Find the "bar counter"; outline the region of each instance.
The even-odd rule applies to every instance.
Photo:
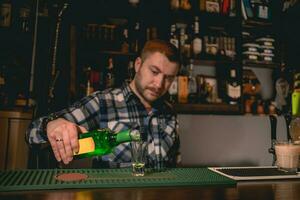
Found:
[[[30,191],[8,192],[0,193],[0,200],[7,200],[5,199],[13,200],[25,199],[28,200],[92,200],[96,199],[107,200],[155,200],[159,199],[168,200],[194,200],[198,199],[217,200],[274,200],[272,199],[281,200],[300,200],[300,182],[298,181],[280,180],[282,181],[270,181],[266,182],[262,181],[256,182],[240,182],[234,187],[215,186],[203,187],[165,187],[159,188],[155,187],[147,188],[122,188],[100,189],[82,189],[52,190]]]
[[[72,187],[72,183],[61,183],[48,178],[53,177],[53,173],[49,176],[44,174],[39,171],[30,171],[30,175],[13,171],[9,175],[5,172],[1,172],[0,195],[1,200],[11,199],[14,200],[24,199],[31,200],[87,200],[99,199],[106,200],[120,200],[124,199],[145,200],[159,199],[168,200],[184,200],[197,199],[220,200],[235,200],[239,199],[244,200],[267,200],[271,199],[282,200],[300,200],[300,183],[299,179],[293,179],[253,181],[234,181],[225,177],[211,173],[206,169],[176,169],[162,175],[155,173],[148,175],[143,178],[131,177],[129,171],[112,171],[120,178],[107,178],[111,175],[103,172],[111,172],[109,171],[102,171],[96,180],[94,175],[90,181],[82,182],[88,185],[84,185]],[[13,185],[20,185],[24,186],[24,182],[28,182],[32,185],[35,185],[35,188],[24,187],[24,191],[22,188],[14,188]],[[95,175],[95,171],[88,171],[88,173]],[[112,182],[116,187],[109,187]],[[92,184],[95,180],[98,185]],[[145,179],[146,184],[140,179]],[[122,182],[128,183],[125,186]],[[154,185],[155,181],[159,184]]]

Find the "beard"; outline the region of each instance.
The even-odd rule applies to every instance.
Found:
[[[162,96],[163,94],[161,90],[154,87],[150,85],[145,84],[144,86],[142,83],[142,76],[141,78],[140,74],[136,74],[136,76],[134,80],[135,86],[139,96],[143,98],[143,100],[150,104]]]

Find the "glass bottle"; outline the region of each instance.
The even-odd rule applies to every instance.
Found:
[[[192,50],[193,58],[196,59],[200,59],[200,55],[202,51],[202,40],[200,36],[199,29],[199,17],[197,16],[195,16],[194,25],[193,35],[192,42]]]
[[[206,0],[199,0],[199,8],[201,12],[207,11],[206,10]]]
[[[113,152],[114,148],[120,144],[123,143],[133,141],[139,141],[141,140],[141,136],[139,131],[135,129],[130,130],[132,129],[122,131],[117,133],[115,133],[109,129],[98,129],[100,130],[96,130],[85,133],[79,135],[79,151],[78,153],[74,153],[74,157],[75,159],[80,158],[84,158],[88,157],[105,155],[110,153]]]
[[[180,3],[180,9],[188,11],[191,10],[191,5],[190,0],[181,0]]]
[[[105,81],[106,88],[109,88],[114,87],[115,81],[115,76],[113,70],[114,70],[113,67],[114,69],[113,58],[111,57],[110,56],[108,60],[107,71]]]
[[[91,72],[92,70],[90,66],[89,66],[85,69],[86,77],[86,90],[85,95],[87,96],[94,92],[94,90],[92,86],[91,79]]]
[[[10,1],[11,0],[5,0],[1,3],[0,4],[0,27],[4,27],[6,28],[11,26],[12,16],[12,5]]]
[[[176,31],[176,24],[172,24],[171,27],[170,33],[170,37],[169,42],[175,46],[175,47],[179,48],[179,41]]]
[[[123,38],[121,42],[121,52],[123,53],[127,53],[129,52],[129,48],[128,33],[128,29],[126,28],[124,28],[123,32],[123,36],[122,36]]]
[[[197,101],[197,83],[194,73],[194,67],[193,60],[191,60],[190,63],[188,71],[189,71],[188,82],[188,102],[191,103],[196,103]]]
[[[130,60],[128,64],[127,72],[127,76],[126,81],[128,84],[134,79],[135,73],[134,65],[134,61]]]
[[[22,33],[26,33],[30,31],[30,21],[29,23],[30,17],[30,9],[29,5],[24,5],[24,6],[20,8],[19,13],[19,28]]]
[[[185,65],[182,64],[181,69],[178,76],[178,96],[177,94],[178,100],[177,98],[178,103],[182,103],[183,104],[188,103],[188,73]]]
[[[299,73],[294,76],[294,88],[292,94],[291,102],[292,106],[292,118],[289,127],[289,131],[293,142],[298,143],[300,144],[300,73]],[[299,75],[299,81],[297,78]]]
[[[141,35],[140,30],[141,32],[140,27],[141,29],[140,25],[141,26],[140,22],[135,22],[133,28],[131,30],[133,31],[129,34],[130,38],[130,47],[132,52],[134,53],[138,53],[140,49],[140,43]]]
[[[170,6],[171,10],[178,10],[180,6],[180,1],[178,0],[170,0]]]
[[[229,76],[228,78],[226,88],[227,86],[227,91],[228,103],[233,105],[237,104],[241,96],[241,86],[238,81],[237,76],[237,70],[235,68],[231,68],[229,72]]]
[[[178,89],[178,77],[176,76],[173,81],[168,91],[170,96],[169,99],[171,103],[177,103]]]

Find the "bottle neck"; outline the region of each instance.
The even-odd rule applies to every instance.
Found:
[[[122,131],[117,134],[116,135],[116,143],[122,143],[132,141],[139,141],[141,139],[139,131],[135,130],[131,130],[130,129]]]

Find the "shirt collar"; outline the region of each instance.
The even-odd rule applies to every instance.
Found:
[[[137,98],[137,97],[133,91],[130,87],[128,83],[124,83],[121,88],[124,96],[124,98],[127,104],[132,98]]]

